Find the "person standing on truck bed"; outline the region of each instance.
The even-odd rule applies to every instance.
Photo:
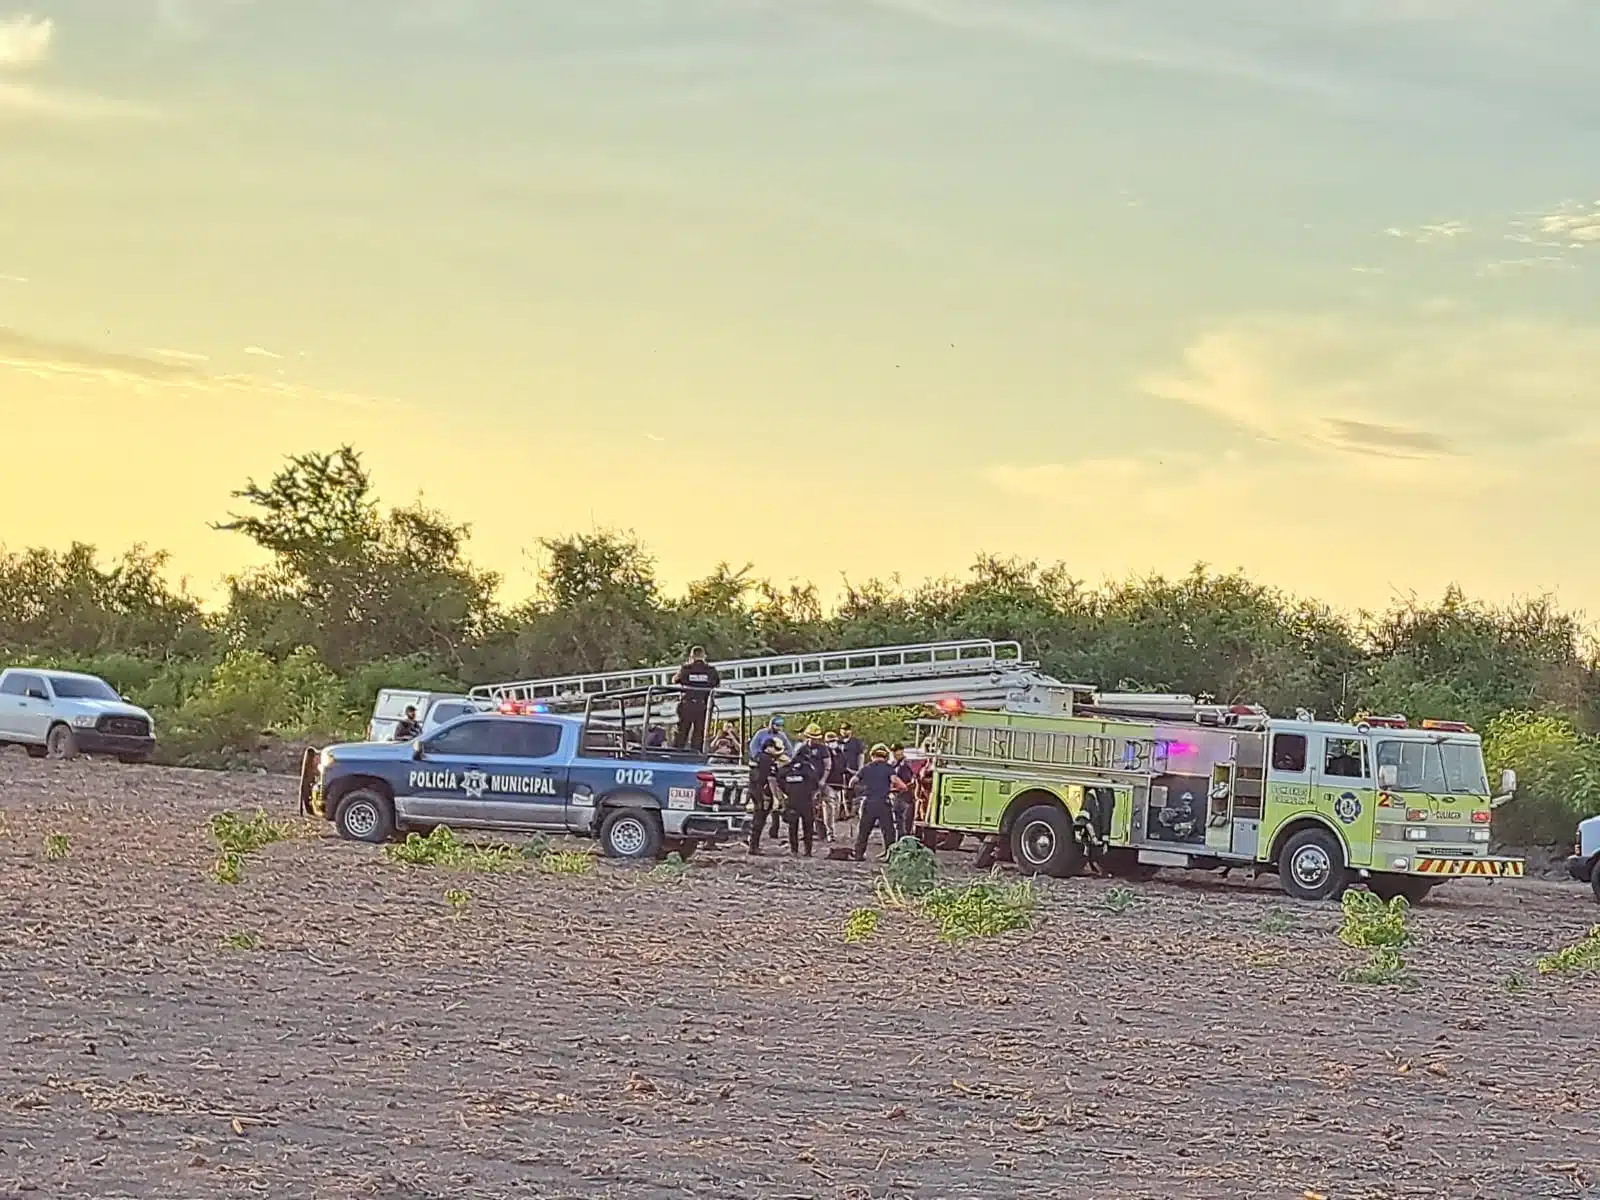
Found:
[[[894,768],[890,765],[888,748],[879,742],[872,749],[870,762],[857,773],[854,786],[862,798],[862,810],[855,837],[854,858],[858,861],[863,860],[872,831],[876,829],[881,833],[885,858],[896,840],[896,823],[891,799]]]
[[[689,661],[681,667],[675,678],[676,684],[685,689],[679,699],[677,723],[673,748],[681,750],[691,743],[695,750],[701,749],[705,741],[707,716],[712,691],[721,685],[721,676],[717,669],[707,661],[703,647],[695,646],[691,649]]]
[[[417,719],[416,707],[412,706],[406,706],[402,717],[396,724],[392,738],[396,742],[408,742],[420,737],[423,728]]]

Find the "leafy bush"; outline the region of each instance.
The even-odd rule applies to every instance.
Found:
[[[385,859],[396,864],[484,872],[503,872],[519,870],[530,861],[524,854],[511,847],[503,845],[476,845],[460,841],[448,827],[442,825],[436,827],[426,836],[413,832],[408,834],[403,843],[384,845],[383,852]]]
[[[71,850],[70,836],[63,834],[49,834],[46,839],[44,849],[44,857],[49,861],[59,861],[69,857]]]
[[[241,882],[245,857],[263,847],[291,837],[291,827],[286,823],[272,820],[265,811],[259,809],[246,821],[229,810],[213,814],[209,821],[209,829],[219,848],[219,854],[213,865],[213,879],[219,883],[231,885]]]
[[[1600,924],[1591,928],[1585,937],[1538,960],[1537,969],[1542,975],[1600,972]]]
[[[1370,892],[1358,890],[1346,891],[1341,903],[1343,919],[1338,937],[1347,945],[1360,948],[1383,947],[1399,948],[1410,944],[1413,937],[1408,925],[1409,907],[1405,899],[1397,896],[1386,902]]]
[[[1511,710],[1494,718],[1484,730],[1485,759],[1494,782],[1505,767],[1517,770],[1518,790],[1514,800],[1495,811],[1495,831],[1501,841],[1515,845],[1565,845],[1570,843],[1576,822],[1600,812],[1600,738],[1581,734],[1569,720],[1553,715]]]
[[[890,849],[880,878],[887,892],[901,901],[918,898],[927,894],[935,885],[938,868],[936,855],[914,837],[902,837]]]
[[[844,925],[843,940],[847,943],[855,944],[864,941],[875,933],[880,923],[880,913],[875,908],[865,907],[853,910],[848,916]]]
[[[1031,926],[1035,895],[1032,880],[1005,882],[994,880],[977,882],[961,888],[935,888],[922,899],[921,911],[938,926],[941,939],[950,942],[960,942],[976,937],[992,936]]]
[[[238,931],[226,935],[220,942],[221,948],[237,951],[251,951],[259,948],[261,943],[259,936],[251,932],[245,931]]]
[[[1387,902],[1368,892],[1352,890],[1345,893],[1341,903],[1343,918],[1338,938],[1347,945],[1359,948],[1369,948],[1373,951],[1364,965],[1346,970],[1342,976],[1346,981],[1374,985],[1407,985],[1411,982],[1400,949],[1413,941],[1413,934],[1409,927],[1409,907],[1403,897],[1395,897]]]
[[[594,855],[579,851],[551,851],[538,860],[538,868],[546,873],[568,875],[587,875],[593,871],[595,862]]]

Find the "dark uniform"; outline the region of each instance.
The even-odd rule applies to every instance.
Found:
[[[812,796],[810,826],[825,837],[829,836],[826,815],[816,803],[817,796],[826,780],[831,767],[832,757],[825,744],[819,741],[807,740],[796,749],[793,756],[794,761],[804,763],[808,772],[815,780]]]
[[[916,797],[915,790],[916,776],[913,764],[903,758],[891,764],[896,785],[893,792],[893,807],[900,838],[913,836],[916,807]]]
[[[760,854],[760,843],[768,815],[776,822],[778,813],[774,788],[780,784],[779,776],[781,759],[779,749],[775,746],[754,759],[751,765],[750,792],[754,808],[749,837],[749,849],[752,854]],[[775,826],[772,835],[776,837],[777,831]]]
[[[862,800],[862,810],[856,833],[854,856],[857,861],[863,860],[870,835],[875,828],[880,832],[886,854],[896,839],[896,825],[891,798],[894,767],[885,759],[878,758],[872,761],[857,774],[855,787]]]
[[[416,719],[415,708],[407,707],[404,715],[397,723],[394,730],[394,741],[403,742],[414,740],[422,734],[422,727]]]
[[[782,771],[782,784],[786,802],[785,816],[788,826],[788,841],[791,854],[798,853],[800,840],[803,836],[805,852],[809,858],[813,853],[816,794],[821,782],[821,755],[806,755],[798,751]]]
[[[705,741],[708,709],[712,690],[720,686],[721,678],[717,669],[702,658],[696,657],[681,667],[676,677],[677,684],[686,689],[679,699],[674,747],[681,750],[690,743],[698,751]]]

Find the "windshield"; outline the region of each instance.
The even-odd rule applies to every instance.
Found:
[[[1472,742],[1431,742],[1391,740],[1380,742],[1377,748],[1378,767],[1395,766],[1398,770],[1398,778],[1392,790],[1400,792],[1422,792],[1434,794],[1488,795],[1488,785],[1480,745]]]
[[[100,679],[53,676],[50,681],[57,698],[105,701],[120,701],[119,695]]]

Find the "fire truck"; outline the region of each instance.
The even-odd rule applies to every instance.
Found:
[[[1358,881],[1382,898],[1401,896],[1415,904],[1441,883],[1464,877],[1521,877],[1525,860],[1490,854],[1492,811],[1513,796],[1516,774],[1507,770],[1491,794],[1479,736],[1463,723],[1429,720],[1413,728],[1404,717],[1368,716],[1345,722],[1273,718],[1257,706],[1208,704],[1180,696],[1107,696],[1062,684],[1060,712],[970,711],[958,700],[945,700],[939,718],[918,722],[918,734],[934,761],[921,816],[930,842],[941,845],[947,835],[980,835],[986,852],[1030,874],[1066,876],[1092,866],[1108,874],[1143,879],[1164,868],[1275,873],[1289,897],[1309,901],[1334,899]]]

